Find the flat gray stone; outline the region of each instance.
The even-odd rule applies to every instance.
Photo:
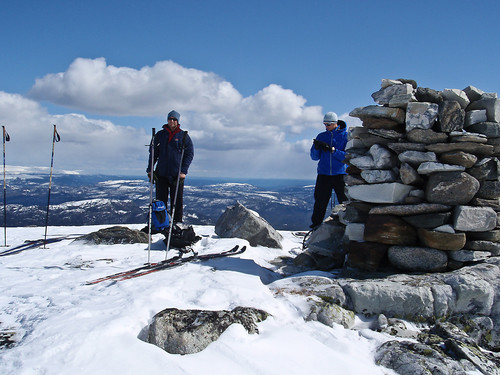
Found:
[[[368,183],[372,184],[377,183],[381,183],[394,182],[396,179],[396,174],[391,170],[366,170],[361,172],[361,177]]]
[[[388,251],[388,257],[391,264],[401,270],[415,272],[439,272],[445,270],[447,266],[448,258],[447,253],[443,251],[431,248],[411,246],[391,246]]]
[[[403,163],[407,163],[413,166],[417,166],[424,162],[437,162],[437,155],[433,152],[408,151],[402,151],[398,156],[399,160]]]
[[[424,162],[419,165],[417,171],[420,175],[424,175],[439,172],[449,172],[464,171],[465,167],[458,165],[453,165],[435,162]]]
[[[349,196],[353,199],[365,202],[380,203],[398,203],[402,202],[413,188],[413,187],[399,183],[394,182],[392,183],[388,183],[364,185],[358,185],[350,186],[346,188]]]
[[[402,218],[413,226],[419,228],[432,229],[443,225],[448,222],[451,216],[451,212],[439,212],[435,213],[419,214],[408,216],[403,216]],[[451,211],[451,206],[446,206],[450,209]]]
[[[425,146],[425,144],[412,143],[406,142],[401,142],[399,143],[388,143],[386,146],[398,154],[403,152],[406,151],[415,151],[424,152],[426,151]]]
[[[493,155],[494,148],[492,145],[484,144],[480,144],[473,142],[456,142],[452,143],[439,143],[427,145],[425,147],[427,151],[434,152],[437,154],[453,151],[461,151],[471,153],[475,155],[488,156]]]
[[[453,151],[441,154],[439,158],[441,162],[448,164],[460,165],[466,168],[470,168],[474,166],[478,159],[477,156],[470,153],[466,153],[462,151]]]
[[[468,250],[462,249],[464,250],[459,250],[447,252],[450,259],[459,262],[463,262],[465,263],[470,262],[481,261],[491,256],[491,253],[487,252]]]
[[[421,203],[423,204],[407,205],[398,205],[380,206],[374,207],[370,209],[369,214],[384,214],[400,216],[409,216],[414,215],[433,214],[440,213],[450,211],[451,207],[450,205],[441,204],[437,203]],[[443,224],[438,224],[434,226],[442,225]]]
[[[365,118],[373,117],[378,118],[383,118],[395,121],[399,124],[404,124],[406,115],[404,110],[400,108],[394,108],[384,107],[373,105],[371,106],[363,107],[359,107],[350,112],[350,116],[359,118],[362,120]]]
[[[437,132],[431,129],[414,129],[406,133],[407,139],[412,142],[417,143],[429,144],[446,142],[448,139],[448,134],[441,132]]]

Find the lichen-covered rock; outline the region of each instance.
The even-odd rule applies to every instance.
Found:
[[[138,230],[133,230],[129,228],[121,226],[113,226],[113,227],[102,229],[77,238],[75,241],[82,241],[86,243],[99,244],[121,244],[144,243],[148,243],[148,234]]]
[[[181,310],[172,308],[165,309],[154,316],[152,322],[149,327],[147,337],[147,342],[155,345],[172,354],[190,354],[199,352],[206,348],[209,344],[218,339],[221,334],[232,324],[242,324],[249,334],[259,333],[257,323],[264,320],[269,316],[266,312],[254,308],[242,307],[238,307],[230,311]]]

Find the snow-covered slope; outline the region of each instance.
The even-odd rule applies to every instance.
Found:
[[[202,262],[187,263],[179,267],[116,283],[106,282],[90,286],[84,282],[141,265],[147,261],[147,245],[87,245],[67,240],[47,245],[47,249],[39,248],[0,258],[0,331],[15,331],[14,346],[0,348],[0,374],[121,374],[357,374],[392,374],[389,370],[378,367],[373,362],[373,350],[385,338],[368,330],[347,330],[339,326],[331,328],[317,322],[307,322],[302,318],[300,301],[293,303],[288,299],[275,297],[266,284],[278,279],[269,261],[279,256],[295,254],[301,251],[301,239],[288,232],[284,232],[283,250],[249,246],[243,239],[219,239],[211,226],[198,226],[194,229],[203,239],[196,244],[196,250],[201,254],[230,248],[237,244],[248,246],[248,250],[241,255]],[[202,352],[190,355],[172,355],[137,338],[156,313],[168,307],[187,309],[229,310],[238,306],[250,306],[264,310],[273,315],[259,325],[260,335],[249,335],[241,325],[233,325],[215,342]],[[43,238],[43,228],[8,228],[7,240],[9,245],[17,245],[28,239]],[[85,234],[107,226],[49,227],[49,236]],[[161,235],[155,235],[150,255],[153,262],[163,260],[165,253]],[[177,253],[172,249],[169,257]],[[142,227],[131,225],[135,230]]]

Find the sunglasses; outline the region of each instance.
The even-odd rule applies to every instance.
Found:
[[[332,124],[337,124],[337,122],[324,122],[324,125],[327,126],[334,125]]]

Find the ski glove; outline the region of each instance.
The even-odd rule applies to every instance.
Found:
[[[314,139],[313,141],[315,149],[320,150],[327,152],[331,152],[335,151],[335,148],[329,145],[325,142]]]

